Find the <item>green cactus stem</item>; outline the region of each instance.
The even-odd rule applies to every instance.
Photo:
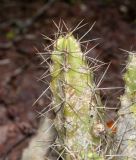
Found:
[[[53,99],[54,109],[56,113],[56,117],[55,126],[58,132],[59,138],[59,144],[63,147],[59,150],[65,150],[63,155],[62,155],[65,160],[89,160],[94,157],[98,157],[95,159],[101,159],[94,150],[99,146],[100,140],[99,133],[104,131],[104,126],[99,119],[99,122],[98,120],[96,108],[96,104],[99,105],[96,102],[95,94],[93,90],[94,88],[93,78],[84,56],[81,50],[79,43],[72,35],[68,34],[65,36],[60,36],[57,40],[54,46],[54,50],[52,53],[51,58],[53,63],[51,69],[52,80],[50,86],[51,84],[51,88],[53,95]],[[96,101],[101,101],[98,97]]]
[[[123,157],[122,159],[124,160],[125,158],[129,160],[132,160],[136,158],[136,58],[134,55],[130,55],[129,57],[129,61],[127,66],[127,70],[125,74],[124,75],[124,79],[126,84],[125,89],[126,89],[125,94],[121,97],[122,107],[120,111],[119,112],[120,119],[118,127],[118,139],[121,139],[122,137],[122,142],[120,146],[119,152]]]
[[[50,69],[51,79],[50,86],[52,93],[52,105],[50,111],[46,112],[45,117],[41,120],[41,124],[36,135],[31,139],[29,146],[25,149],[23,153],[22,160],[56,160],[60,157],[64,160],[103,160],[104,154],[102,151],[106,150],[107,146],[103,140],[105,140],[105,131],[106,126],[104,122],[104,111],[101,102],[100,98],[99,93],[95,91],[96,86],[93,82],[92,72],[88,66],[87,62],[84,55],[81,50],[79,42],[69,33],[64,36],[60,36],[54,43],[54,47],[51,56],[52,64],[50,65]],[[52,110],[55,114],[55,117],[52,118],[51,113]],[[104,147],[104,150],[101,149]]]

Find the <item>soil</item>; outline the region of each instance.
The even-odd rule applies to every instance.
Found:
[[[110,119],[116,120],[117,116],[117,111],[120,106],[119,96],[124,93],[124,82],[122,78],[127,58],[127,53],[119,49],[121,49],[132,51],[136,50],[136,24],[132,18],[129,19],[125,17],[125,10],[121,9],[121,5],[113,4],[105,5],[105,3],[100,3],[100,1],[87,0],[72,4],[62,1],[55,2],[46,9],[44,13],[29,26],[24,29],[25,20],[32,17],[46,2],[42,1],[24,1],[24,3],[17,1],[11,1],[7,0],[1,1],[0,10],[0,66],[0,160],[20,160],[22,151],[28,144],[30,139],[36,132],[39,120],[39,113],[43,108],[47,106],[50,100],[44,95],[33,107],[33,104],[39,96],[49,85],[36,80],[47,70],[47,65],[40,65],[41,59],[35,53],[37,52],[36,47],[40,52],[44,52],[44,46],[49,45],[50,44],[49,40],[45,40],[42,35],[43,34],[52,38],[56,30],[55,26],[52,21],[53,20],[58,24],[61,18],[65,21],[69,28],[74,28],[83,18],[84,20],[83,24],[88,23],[86,26],[75,32],[75,36],[81,37],[91,26],[96,20],[96,23],[92,30],[83,39],[83,41],[95,38],[102,38],[97,41],[89,42],[88,49],[92,47],[97,43],[100,44],[94,49],[88,53],[88,57],[97,58],[107,64],[94,72],[96,85],[98,84],[105,70],[107,69],[105,75],[100,84],[99,88],[116,87],[123,87],[116,89],[101,89],[101,97],[103,102],[107,108],[116,108],[112,110],[106,109],[107,117],[107,121]]]

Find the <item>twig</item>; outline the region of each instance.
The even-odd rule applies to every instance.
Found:
[[[27,28],[31,26],[34,22],[42,16],[47,9],[51,7],[51,5],[56,1],[54,0],[48,0],[50,1],[46,4],[41,8],[40,8],[34,16],[26,21],[26,23],[24,27],[26,28],[27,26]]]
[[[4,49],[3,50],[11,48],[13,45],[13,43],[12,42],[8,42],[6,43],[0,43],[0,49]]]
[[[8,59],[2,59],[4,60],[0,60],[0,66],[9,64],[11,61]]]

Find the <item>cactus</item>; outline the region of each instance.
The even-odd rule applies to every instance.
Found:
[[[54,50],[51,56],[53,63],[51,67],[51,76],[52,74],[51,88],[53,95],[53,102],[55,107],[56,117],[55,126],[57,130],[59,137],[59,145],[63,147],[60,149],[64,151],[63,158],[66,160],[75,160],[90,159],[95,157],[95,159],[104,159],[98,155],[95,148],[100,149],[100,144],[101,138],[100,133],[105,132],[105,127],[103,123],[102,124],[104,114],[100,109],[101,119],[98,115],[98,111],[97,107],[102,106],[99,95],[97,95],[94,91],[95,86],[93,82],[93,77],[91,72],[88,66],[84,55],[81,50],[79,42],[69,33],[65,36],[60,36],[56,42],[54,46]]]
[[[50,70],[51,78],[50,87],[53,95],[52,102],[52,109],[50,109],[46,112],[45,117],[41,119],[41,124],[36,135],[32,139],[28,147],[24,151],[22,156],[22,160],[53,160],[53,154],[54,156],[54,160],[58,159],[60,157],[66,160],[88,160],[93,159],[100,160],[104,159],[99,154],[101,139],[99,134],[104,131],[104,126],[98,114],[97,106],[101,106],[100,97],[96,95],[94,90],[95,86],[93,82],[93,77],[88,66],[84,55],[81,50],[79,42],[69,32],[66,36],[61,36],[55,41],[54,46],[54,50],[51,55],[52,65],[50,65]],[[56,117],[52,119],[51,111],[55,112]]]
[[[135,56],[131,54],[129,57],[129,61],[128,65],[126,69],[126,73],[124,75],[124,79],[126,84],[125,89],[126,89],[125,94],[121,97],[122,107],[119,112],[119,116],[118,133],[117,131],[118,139],[122,140],[120,142],[119,150],[118,148],[119,154],[123,157],[122,159],[124,160],[125,158],[129,160],[132,160],[136,158],[136,58]]]
[[[65,35],[61,35],[54,42],[53,50],[51,54],[51,59],[52,63],[50,66],[50,72],[51,78],[50,87],[52,94],[52,104],[50,109],[45,113],[45,117],[42,118],[40,126],[37,133],[31,141],[28,147],[23,152],[22,160],[56,160],[60,158],[64,160],[104,160],[107,153],[111,154],[112,150],[111,146],[111,142],[109,140],[112,136],[112,124],[109,128],[105,122],[105,117],[104,108],[101,102],[99,93],[97,88],[93,81],[93,76],[92,71],[87,62],[86,58],[81,49],[79,41],[76,40],[72,34],[72,32],[70,32]],[[54,112],[55,116],[51,116]]]

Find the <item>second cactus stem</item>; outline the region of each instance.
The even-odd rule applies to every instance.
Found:
[[[128,66],[127,64],[126,72],[124,75],[124,80],[126,85],[125,88],[126,89],[125,93],[121,98],[122,107],[118,113],[120,117],[119,118],[118,131],[117,133],[118,139],[122,140],[119,147],[118,152],[121,156],[120,160],[126,160],[124,159],[132,160],[136,158],[136,56],[131,54],[129,57]]]

